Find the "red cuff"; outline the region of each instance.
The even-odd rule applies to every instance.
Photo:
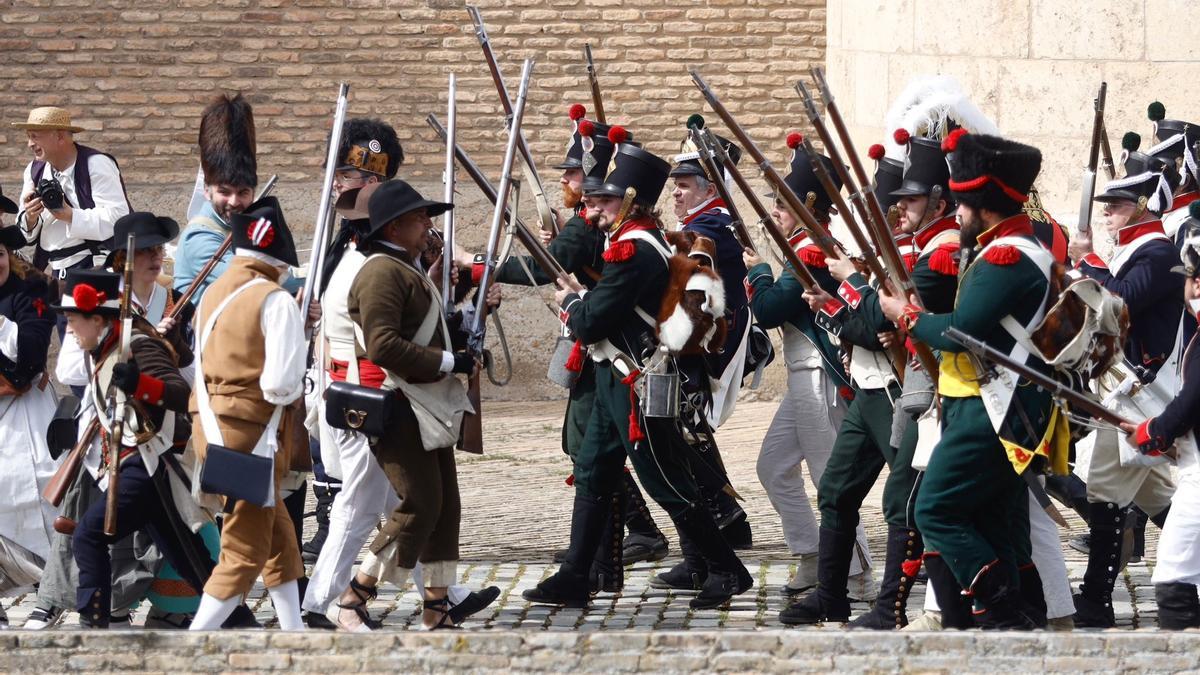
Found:
[[[471,280],[474,285],[478,285],[482,277],[485,267],[483,263],[473,263],[471,270]]]
[[[1094,252],[1088,252],[1079,262],[1076,267],[1087,265],[1093,268],[1107,270],[1108,268],[1107,264],[1099,255]]]
[[[857,309],[862,297],[861,293],[847,281],[843,281],[839,286],[837,290],[838,297],[839,295],[851,309]]]
[[[922,312],[921,308],[911,304],[907,304],[903,309],[900,318],[901,327],[907,332],[911,333],[917,322]]]
[[[161,405],[165,386],[162,380],[150,376],[145,374],[140,374],[137,387],[133,394],[134,399],[150,403],[154,405]]]
[[[834,317],[845,308],[845,305],[834,298],[832,298],[822,306],[820,312],[830,317]]]

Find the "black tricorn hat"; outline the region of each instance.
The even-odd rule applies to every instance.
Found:
[[[700,114],[693,114],[686,120],[686,126],[689,131],[687,135],[680,145],[680,154],[676,155],[674,159],[677,163],[670,173],[670,178],[693,175],[705,177],[710,180],[716,180],[711,176],[707,176],[699,156],[699,151],[692,140],[691,129],[705,129],[705,120]],[[727,154],[731,162],[735,165],[739,162],[743,151],[733,141],[714,134],[716,140]],[[724,176],[719,180],[725,180]]]
[[[891,193],[894,197],[917,196],[928,196],[936,185],[941,187],[943,197],[948,202],[952,201],[948,184],[950,176],[949,168],[939,140],[922,137],[909,137],[901,185]]]
[[[239,92],[232,98],[223,93],[215,97],[202,113],[199,135],[200,159],[205,181],[208,185],[225,184],[243,187],[256,187],[258,182],[257,170],[255,125],[251,106]]]
[[[636,191],[635,202],[651,208],[656,204],[666,183],[671,166],[667,161],[623,139],[624,128],[617,126],[610,130],[609,138],[615,142],[617,147],[613,159],[613,165],[603,182],[583,186],[585,195],[605,195],[623,198],[627,189],[632,188]]]
[[[431,219],[453,208],[453,204],[425,199],[416,189],[403,180],[393,179],[382,183],[370,196],[368,203],[370,226],[364,237],[369,239],[378,233],[385,225],[410,212],[423,208]]]
[[[110,251],[106,263],[111,266],[115,254],[119,251],[124,251],[129,234],[134,235],[134,250],[149,248],[172,241],[178,236],[180,229],[178,223],[172,218],[157,216],[149,212],[131,212],[118,219],[114,224],[114,236],[101,245]]]
[[[286,223],[278,199],[272,196],[267,196],[250,205],[245,211],[231,216],[230,221],[233,249],[245,249],[269,256],[294,267],[299,264],[293,237]]]
[[[0,212],[12,214],[18,213],[19,209],[15,202],[3,195],[2,189],[0,189]]]
[[[901,186],[904,164],[899,160],[886,156],[883,144],[874,144],[868,150],[869,157],[877,161],[876,168],[873,179],[872,190],[884,211],[886,211],[898,202],[898,197],[893,196],[892,192]]]
[[[802,135],[794,132],[788,135],[786,143],[793,151],[790,161],[790,172],[783,180],[795,193],[803,203],[807,200],[807,195],[811,193],[814,197],[813,207],[827,213],[832,207],[832,197],[826,193],[812,168],[810,157],[802,145],[803,139]],[[842,183],[832,161],[824,155],[818,155],[819,161],[824,165],[834,184],[840,189]]]
[[[1123,150],[1121,160],[1125,173],[1123,178],[1114,180],[1108,183],[1101,194],[1095,196],[1094,201],[1105,203],[1124,201],[1136,202],[1143,197],[1147,198],[1147,210],[1160,214],[1171,205],[1173,188],[1171,177],[1164,172],[1173,167],[1173,161],[1169,162],[1161,157],[1149,155],[1138,151],[1141,140],[1140,135],[1129,131],[1122,139]]]
[[[378,119],[366,118],[353,118],[346,121],[342,139],[339,150],[337,171],[354,169],[369,172],[385,178],[393,178],[404,159],[403,151],[396,132],[392,126]]]
[[[119,274],[96,268],[89,269],[68,269],[64,281],[64,289],[60,304],[50,307],[55,311],[76,313],[88,315],[119,316],[121,299],[120,288],[122,278]]]
[[[12,253],[29,245],[25,237],[24,232],[20,226],[14,225],[0,228],[0,243]]]
[[[957,202],[973,208],[981,208],[1001,212],[1011,211],[1014,206],[1022,206],[1027,202],[1035,180],[1041,169],[1042,155],[1038,148],[992,135],[968,133],[961,127],[951,132],[943,142],[942,149],[946,152],[950,170],[949,186]]]

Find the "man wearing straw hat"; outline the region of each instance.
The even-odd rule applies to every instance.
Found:
[[[131,211],[117,162],[111,155],[75,142],[74,134],[85,129],[74,124],[67,109],[55,107],[39,107],[31,110],[25,122],[12,123],[13,127],[25,130],[33,160],[24,171],[20,202],[22,211],[16,220],[25,229],[27,241],[38,244],[40,253],[49,264],[56,279],[62,279],[69,268],[86,268],[102,264],[106,254],[101,244],[112,236],[115,221]]]

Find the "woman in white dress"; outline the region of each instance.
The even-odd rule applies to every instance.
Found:
[[[25,239],[18,226],[0,228],[0,593],[9,594],[38,581],[50,546],[55,510],[41,498],[42,491],[57,469],[47,447],[46,430],[57,406],[57,398],[45,371],[54,318],[47,302],[47,280],[14,253],[25,245]],[[0,608],[0,625],[8,622]]]

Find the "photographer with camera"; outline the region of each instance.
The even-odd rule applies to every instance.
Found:
[[[31,110],[26,121],[11,125],[27,132],[27,144],[33,155],[33,160],[25,169],[20,202],[22,211],[17,218],[29,243],[38,245],[38,263],[47,260],[55,279],[62,280],[69,268],[88,268],[102,264],[107,254],[101,243],[112,237],[114,221],[131,211],[121,175],[115,159],[110,155],[75,142],[74,134],[84,128],[73,125],[68,110],[55,107],[41,107]]]

